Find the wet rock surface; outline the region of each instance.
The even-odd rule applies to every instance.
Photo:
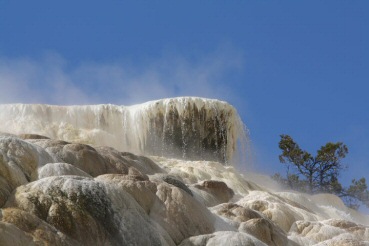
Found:
[[[209,197],[206,201],[207,206],[212,206],[228,202],[232,199],[234,195],[234,191],[230,188],[229,188],[225,182],[214,180],[206,180],[192,186],[195,188],[200,192],[204,192],[209,194],[208,195],[212,197],[211,198]]]
[[[188,188],[186,184],[185,184],[178,178],[174,176],[165,174],[157,174],[152,176],[151,175],[151,179],[156,180],[160,180],[172,185],[173,185],[183,190],[189,194],[189,195],[193,196],[193,195],[192,191]]]

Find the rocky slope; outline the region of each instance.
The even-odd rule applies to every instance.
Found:
[[[54,116],[40,118],[39,112],[29,112],[32,105],[23,106],[4,105],[1,110],[15,110],[26,107],[22,120],[11,122],[11,117],[2,111],[0,117],[12,134],[0,133],[0,245],[179,245],[183,246],[222,245],[369,245],[369,218],[345,207],[340,199],[332,195],[324,194],[313,196],[267,188],[260,183],[251,182],[258,175],[249,173],[243,175],[232,166],[223,164],[229,159],[236,141],[235,128],[236,111],[228,111],[234,115],[213,128],[228,126],[220,135],[205,133],[190,135],[201,131],[195,123],[188,133],[194,141],[190,146],[195,146],[196,138],[208,141],[214,146],[203,145],[203,151],[209,153],[215,147],[216,160],[204,160],[207,155],[194,155],[187,160],[165,156],[146,156],[125,152],[122,145],[116,147],[116,141],[106,142],[110,125],[101,130],[99,123],[88,128],[89,121],[96,122],[93,117],[85,121],[85,128],[78,130],[79,122],[72,124],[72,115],[65,135],[62,130],[53,132],[52,139],[39,135],[52,130],[43,128],[49,124],[54,124],[53,129],[66,124],[63,117],[59,117],[52,106],[46,114]],[[189,129],[189,121],[181,114],[192,115],[193,105],[180,112],[175,121],[178,129]],[[19,134],[22,129],[26,129],[26,122],[33,127],[40,125],[32,134]],[[173,146],[182,158],[183,142]],[[210,140],[220,137],[228,140],[219,145]],[[159,125],[160,133],[166,135],[166,127]],[[91,140],[90,144],[78,143],[78,139]],[[209,103],[213,108],[222,105],[223,110],[227,108],[221,101],[220,105]],[[211,113],[206,112],[208,106],[203,106],[205,114],[210,117]],[[230,153],[226,155],[217,148],[225,149]],[[193,153],[194,149],[184,150],[186,154]],[[199,126],[207,121],[199,120]],[[99,136],[103,136],[103,141],[99,143]],[[147,125],[158,119],[154,117]],[[75,134],[69,133],[72,126]],[[105,116],[112,113],[100,112]],[[142,136],[150,134],[134,133]],[[63,136],[62,141],[56,137]],[[41,105],[33,107],[47,107]]]

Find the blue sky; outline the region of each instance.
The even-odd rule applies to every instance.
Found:
[[[284,172],[283,166],[278,161],[278,143],[280,134],[289,134],[306,150],[313,152],[328,141],[342,141],[348,145],[350,152],[346,162],[349,167],[342,175],[344,181],[364,176],[369,180],[369,101],[367,96],[369,89],[369,2],[365,1],[143,1],[0,1],[0,103],[24,102],[28,103],[75,104],[113,103],[126,105],[164,97],[187,96],[200,96],[226,100],[236,107],[250,131],[255,153],[256,168],[270,174],[277,171]]]

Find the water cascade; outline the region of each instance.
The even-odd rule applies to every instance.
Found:
[[[197,160],[214,160],[226,163],[230,161],[236,152],[237,144],[246,140],[245,128],[234,107],[225,102],[207,99],[187,97],[153,101],[142,104],[130,106],[103,105],[83,106],[63,106],[18,104],[0,105],[0,131],[16,134],[31,133],[43,135],[51,138],[74,142],[113,147],[119,150],[141,154],[163,156]]]

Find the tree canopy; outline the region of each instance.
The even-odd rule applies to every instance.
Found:
[[[344,188],[338,180],[340,172],[347,167],[341,163],[348,153],[348,149],[346,145],[341,142],[334,143],[328,142],[318,150],[316,156],[314,156],[306,151],[301,149],[297,143],[288,135],[280,135],[279,148],[283,151],[279,156],[280,162],[287,165],[287,171],[286,178],[279,174],[276,174],[272,177],[279,182],[292,189],[309,193],[319,193],[324,192],[336,194],[341,197],[347,206],[357,209],[360,202],[369,207],[369,191],[368,193],[365,177],[358,180],[354,179],[348,188]]]

